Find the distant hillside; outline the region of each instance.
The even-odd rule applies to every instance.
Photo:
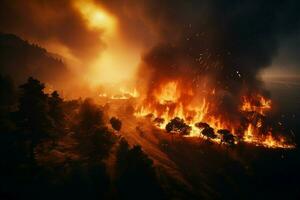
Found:
[[[52,85],[56,85],[63,77],[65,78],[69,73],[65,65],[62,60],[59,56],[52,53],[47,52],[47,50],[35,44],[31,44],[15,35],[9,34],[0,33],[0,74],[6,75],[10,75],[18,85],[23,82],[30,76],[36,77],[42,81],[48,83]]]

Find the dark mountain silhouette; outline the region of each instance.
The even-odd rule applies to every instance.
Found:
[[[18,84],[23,83],[30,76],[36,77],[43,81],[52,85],[57,85],[60,79],[65,78],[69,73],[66,66],[63,62],[59,55],[54,54],[49,52],[45,49],[35,44],[32,44],[22,39],[17,36],[12,34],[0,33],[0,73],[4,75],[8,75],[12,77],[14,81]]]

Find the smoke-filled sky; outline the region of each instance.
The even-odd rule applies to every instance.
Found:
[[[175,1],[145,0],[29,0],[2,0],[0,4],[0,31],[15,34],[32,42],[40,44],[52,52],[59,54],[64,57],[70,69],[75,71],[83,80],[95,85],[102,83],[114,83],[132,81],[136,73],[144,79],[146,72],[151,74],[150,78],[153,82],[161,77],[175,77],[184,74],[193,80],[204,74],[209,75],[234,91],[237,83],[245,82],[251,84],[256,81],[255,76],[262,69],[272,66],[265,74],[270,75],[270,73],[299,75],[299,51],[300,3],[296,0],[274,0],[270,1],[252,0],[181,0]]]

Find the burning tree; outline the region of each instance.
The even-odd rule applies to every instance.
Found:
[[[196,127],[200,129],[200,133],[209,139],[209,138],[214,139],[218,136],[215,133],[213,128],[209,126],[209,124],[201,122],[199,122],[195,124]]]
[[[229,130],[223,129],[221,129],[216,132],[219,133],[221,136],[221,142],[224,143],[231,145],[233,145],[235,141],[233,133],[232,135]]]
[[[168,133],[178,133],[182,135],[188,135],[190,133],[191,129],[191,127],[184,122],[184,120],[177,117],[176,117],[170,121],[166,126],[166,128],[165,128]]]
[[[215,133],[213,128],[209,127],[205,128],[204,128],[201,133],[208,138],[212,138],[213,139],[217,137]]]
[[[271,100],[264,96],[258,91],[241,91],[241,96],[234,96],[237,94],[226,94],[224,98],[224,90],[213,85],[209,85],[204,81],[203,86],[199,81],[196,89],[188,80],[182,77],[174,80],[161,80],[155,85],[151,86],[146,98],[143,101],[141,106],[136,109],[135,115],[143,117],[147,116],[151,116],[151,121],[159,128],[165,128],[167,132],[172,134],[179,133],[184,136],[199,136],[199,130],[200,128],[200,134],[215,142],[220,142],[228,144],[234,144],[237,136],[240,141],[272,148],[293,148],[295,145],[288,141],[287,137],[274,137],[275,129],[274,123],[269,123],[267,115],[270,111],[272,103]],[[164,127],[165,122],[169,123]],[[235,101],[234,98],[240,98]],[[280,132],[286,132],[281,130]]]
[[[203,122],[199,122],[195,124],[196,127],[200,129],[204,129],[210,127],[209,124]]]

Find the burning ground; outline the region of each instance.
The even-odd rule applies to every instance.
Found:
[[[233,99],[226,99],[226,94],[220,96],[218,91],[214,88],[210,89],[204,84],[206,88],[202,89],[191,87],[187,84],[178,81],[171,81],[160,85],[156,88],[152,89],[150,94],[142,101],[141,105],[138,104],[135,115],[139,117],[147,116],[159,128],[164,129],[172,134],[179,134],[188,137],[202,137],[218,143],[236,144],[240,142],[246,142],[273,148],[294,148],[293,140],[289,130],[285,128],[280,121],[276,121],[267,115],[272,110],[272,104],[271,100],[259,94],[254,94],[241,96],[237,103],[225,101],[236,101]]]
[[[140,144],[147,153],[154,161],[161,179],[162,183],[171,194],[180,198],[185,198],[226,199],[253,198],[262,199],[267,198],[277,199],[289,197],[293,198],[296,189],[294,185],[297,180],[291,177],[298,174],[296,169],[299,164],[297,160],[298,150],[294,148],[292,140],[291,146],[283,146],[280,140],[276,143],[266,144],[261,140],[256,142],[252,141],[240,141],[237,145],[219,144],[219,140],[215,141],[205,136],[186,137],[178,132],[170,133],[163,127],[157,126],[157,120],[150,115],[143,117],[131,115],[128,108],[132,103],[133,99],[112,100],[110,104],[110,111],[121,119],[123,126],[120,134],[126,138],[132,144]],[[196,129],[198,134],[201,135],[201,129]],[[298,131],[296,127],[292,125],[294,131]],[[246,198],[244,194],[248,194]]]

